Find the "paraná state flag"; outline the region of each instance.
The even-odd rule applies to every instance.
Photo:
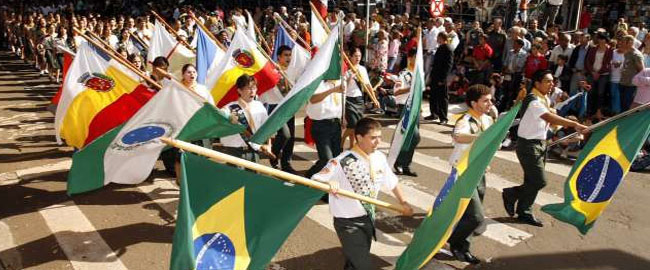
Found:
[[[205,33],[201,27],[197,27],[195,36],[196,41],[196,58],[197,80],[198,83],[205,85],[207,76],[214,73],[225,54],[225,51],[219,47],[215,41],[206,33]]]
[[[645,110],[611,122],[595,130],[579,155],[565,183],[564,193],[565,203],[545,205],[542,210],[559,220],[574,225],[584,235],[594,226],[595,222],[612,200],[613,195],[622,182],[636,156],[650,132],[650,110]]]
[[[289,235],[312,206],[325,193],[300,185],[291,185],[270,177],[214,162],[186,151],[181,157],[182,175],[178,215],[173,241],[170,270],[206,269],[230,269],[235,270],[264,269]]]
[[[415,68],[410,87],[409,95],[400,119],[394,132],[387,160],[389,165],[393,166],[401,151],[406,151],[413,142],[413,140],[415,129],[419,124],[419,119],[422,100],[422,94],[426,86],[424,80],[423,55],[421,42],[418,42],[417,52],[415,60]]]
[[[241,75],[246,74],[254,77],[257,83],[258,95],[261,95],[276,85],[280,79],[280,75],[271,61],[268,61],[263,54],[259,50],[256,43],[243,30],[237,29],[225,56],[219,64],[214,74],[209,74],[206,84],[207,88],[211,91],[215,103],[219,108],[231,102],[237,100],[238,96],[235,85],[236,81]]]
[[[137,75],[102,51],[89,43],[83,42],[80,46],[64,80],[65,82],[56,112],[55,119],[55,132],[58,143],[64,138],[68,145],[78,148],[82,148],[102,134],[123,123],[127,120],[155,94],[147,86],[140,84],[140,79]]]
[[[452,171],[436,199],[431,210],[414,233],[411,243],[397,261],[396,270],[413,270],[422,268],[440,249],[447,241],[457,223],[464,213],[477,186],[485,171],[505,137],[522,104],[517,104],[504,116],[481,134],[463,154],[456,167]]]
[[[157,139],[161,137],[169,137],[192,141],[209,138],[215,138],[243,132],[244,127],[230,122],[228,116],[202,98],[186,89],[179,82],[166,80],[163,84],[163,88],[126,123],[113,129],[79,151],[74,154],[72,166],[68,175],[68,181],[67,190],[68,194],[75,194],[100,188],[109,183],[136,184],[140,183],[148,177],[160,153],[166,145]]]
[[[155,58],[161,56],[166,57],[170,65],[168,71],[176,78],[180,80],[181,78],[181,70],[183,65],[195,62],[195,53],[178,41],[176,39],[172,34],[168,32],[162,24],[157,19],[154,25],[153,34],[147,54],[147,61],[150,67]]]
[[[290,119],[294,116],[296,112],[306,104],[319,86],[323,80],[336,80],[341,78],[341,57],[339,39],[339,28],[335,27],[326,42],[304,69],[305,71],[299,78],[295,85],[273,111],[269,117],[258,129],[249,141],[261,144],[267,140],[274,134]],[[301,46],[293,46],[299,48],[303,50]],[[302,57],[308,56],[308,53]]]
[[[310,22],[312,42],[313,47],[316,49],[322,45],[325,41],[327,36],[327,32],[326,32],[325,28],[330,26],[323,25],[317,16],[320,14],[318,10],[315,10],[312,6],[311,11],[311,15]],[[320,0],[315,0],[311,2],[320,2]],[[324,20],[328,17],[320,17]]]

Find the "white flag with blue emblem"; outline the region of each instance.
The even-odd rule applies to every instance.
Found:
[[[187,141],[191,141],[208,138],[215,138],[239,133],[244,131],[243,126],[230,123],[228,116],[197,95],[190,92],[176,81],[165,81],[162,89],[125,124],[115,128],[74,154],[72,167],[68,176],[68,194],[80,193],[100,188],[110,183],[131,184],[139,184],[148,177],[165,145],[157,138],[166,137],[171,137]]]

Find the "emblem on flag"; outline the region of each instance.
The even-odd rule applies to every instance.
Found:
[[[604,153],[589,160],[583,169],[579,174],[577,180],[577,186],[576,186],[580,199],[586,202],[593,203],[603,202],[610,199],[620,183],[624,175],[624,171],[621,165],[615,159]]]
[[[131,130],[125,133],[121,138],[111,145],[111,149],[116,150],[126,151],[130,151],[138,147],[154,142],[154,138],[155,139],[165,136],[169,136],[173,133],[174,129],[172,125],[167,123],[145,123],[145,124]]]
[[[240,49],[236,49],[232,55],[234,60],[235,60],[236,64],[243,68],[248,68],[254,65],[255,64],[255,60],[251,52],[244,50]]]
[[[93,73],[87,72],[78,78],[78,82],[82,84],[86,87],[99,92],[108,92],[112,90],[115,86],[115,82],[112,78],[100,73]]]

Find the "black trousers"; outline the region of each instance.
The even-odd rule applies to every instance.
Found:
[[[371,260],[370,251],[373,235],[374,237],[374,226],[371,219],[366,214],[365,216],[353,218],[334,218],[334,227],[342,246],[345,262],[344,270],[369,270],[373,269]]]
[[[446,83],[442,85],[438,85],[437,82],[434,82],[434,87],[431,88],[431,95],[429,95],[430,108],[431,114],[437,117],[442,121],[448,121],[447,115],[449,99],[448,89]]]
[[[448,241],[452,250],[469,251],[470,245],[470,239],[473,234],[481,225],[485,219],[484,217],[484,213],[482,204],[485,192],[486,184],[485,176],[484,175],[472,196],[467,208],[450,237]]]
[[[292,117],[277,133],[275,138],[272,143],[272,147],[271,149],[273,154],[280,159],[281,168],[286,168],[290,166],[290,162],[293,154],[295,141],[295,117]],[[277,106],[277,104],[270,104],[268,110],[270,115]]]
[[[309,178],[320,171],[327,163],[331,159],[337,156],[342,152],[341,145],[341,124],[340,119],[336,118],[335,119],[313,120],[311,130],[312,136],[315,142],[318,154],[318,161],[306,172],[306,177]]]

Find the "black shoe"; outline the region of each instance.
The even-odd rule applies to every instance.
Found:
[[[430,121],[434,121],[437,120],[437,117],[433,115],[429,115],[431,116],[424,117],[424,120]]]
[[[278,159],[276,157],[275,159],[271,158],[269,160],[271,167],[275,169],[279,169],[278,165],[279,163]]]
[[[449,120],[440,120],[438,124],[441,125],[447,125],[448,121]]]
[[[292,174],[297,175],[297,171],[294,169],[289,165],[282,167],[282,171]]]
[[[460,261],[465,262],[472,264],[477,264],[481,263],[481,260],[476,257],[468,251],[452,250],[452,252],[455,258]]]
[[[394,165],[395,174],[398,175],[403,175],[404,173],[403,169],[400,167],[396,165]]]
[[[516,199],[510,194],[510,190],[508,189],[504,189],[502,193],[502,196],[504,207],[507,213],[510,217],[514,217],[515,213],[515,207]]]
[[[416,172],[412,171],[411,170],[409,167],[405,167],[401,170],[404,172],[401,172],[405,175],[413,177],[417,177],[419,175]]]
[[[541,220],[534,217],[533,215],[529,214],[525,214],[521,215],[518,215],[517,220],[518,220],[526,224],[539,227],[543,227],[544,226]]]

